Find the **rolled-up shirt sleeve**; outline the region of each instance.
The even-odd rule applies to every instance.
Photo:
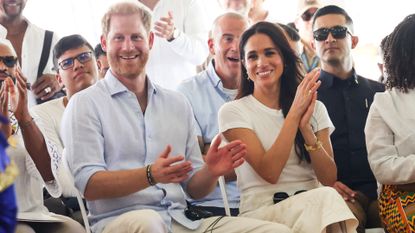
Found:
[[[66,152],[68,164],[72,174],[73,174],[76,188],[82,193],[84,193],[89,179],[95,172],[106,170],[106,165],[104,157],[104,140],[99,119],[98,110],[97,112],[96,107],[87,95],[83,95],[80,93],[72,97],[65,111],[61,125],[61,136]]]

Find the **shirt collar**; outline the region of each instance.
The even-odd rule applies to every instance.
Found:
[[[218,87],[219,85],[222,89],[222,84],[221,80],[217,74],[215,68],[215,61],[212,59],[208,66],[207,70],[208,76],[213,85],[213,86]]]
[[[346,84],[349,86],[358,86],[359,83],[357,75],[354,69],[352,69],[352,74],[347,79],[343,80],[340,78],[334,75],[323,70],[321,70],[319,79],[322,80],[322,86],[329,88],[333,86],[333,84],[337,83],[341,83]]]
[[[0,24],[0,38],[5,39],[6,39],[8,32],[8,30],[4,26]],[[27,27],[25,32],[32,30],[30,28],[32,27],[32,23],[26,19],[25,20],[28,26]]]
[[[7,30],[4,26],[0,24],[0,36],[2,39],[6,39],[8,31]]]
[[[129,92],[129,90],[112,74],[111,69],[109,69],[106,73],[104,80],[106,81],[107,85],[109,91],[111,96],[118,94],[118,93]],[[157,91],[157,87],[151,82],[147,75],[146,80],[147,78],[148,88],[148,93],[154,93],[154,95]]]

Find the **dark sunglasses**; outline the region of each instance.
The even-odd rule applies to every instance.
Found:
[[[83,64],[91,60],[92,58],[92,52],[90,51],[88,52],[84,52],[74,57],[68,58],[58,63],[58,64],[62,70],[66,70],[73,67],[75,61],[74,61],[75,59],[79,61],[79,62]]]
[[[311,20],[311,19],[314,15],[316,11],[311,11],[309,10],[305,12],[301,15],[302,20],[307,22]]]
[[[2,61],[4,65],[5,65],[9,68],[13,68],[16,65],[17,61],[17,57],[11,56],[0,56],[0,61]]]
[[[351,36],[352,35],[348,30],[348,28],[343,26],[333,26],[335,27],[327,28],[321,28],[313,32],[313,36],[315,40],[319,41],[323,41],[327,39],[330,32],[332,34],[333,38],[338,39],[344,39],[348,32]]]

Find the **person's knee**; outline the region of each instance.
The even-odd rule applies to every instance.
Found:
[[[18,223],[16,226],[15,233],[36,233],[33,229],[33,228],[26,224],[22,223]]]
[[[141,211],[141,217],[140,217],[147,225],[146,224],[146,229],[154,229],[151,227],[156,226],[164,226],[165,224],[159,213],[153,210],[145,210]],[[142,217],[144,214],[144,220]]]
[[[378,201],[377,200],[370,202],[367,212],[367,227],[373,228],[376,227],[381,227],[382,225],[380,218],[379,211]]]
[[[265,230],[260,232],[270,232],[287,233],[292,233],[293,231],[287,226],[281,224],[275,223],[274,223],[266,226],[266,229],[263,229]]]
[[[352,212],[359,221],[360,222],[366,222],[366,213],[362,206],[357,202],[352,202],[348,201],[346,202],[348,206]]]
[[[141,210],[137,211],[132,211],[126,214],[128,218],[133,218],[136,220],[134,221],[129,221],[129,225],[128,228],[133,229],[140,229],[139,233],[140,232],[147,232],[162,233],[167,232],[165,224],[163,220],[160,215],[156,211],[152,210]],[[136,231],[132,231],[130,232],[134,232]]]
[[[51,232],[68,233],[84,233],[85,231],[85,229],[80,223],[69,217],[60,215],[55,215],[55,217],[60,219],[64,221],[61,223],[57,223],[52,226],[50,226],[50,229],[54,229],[56,230]]]

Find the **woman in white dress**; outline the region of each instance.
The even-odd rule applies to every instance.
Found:
[[[261,22],[254,25],[242,35],[239,48],[243,64],[241,84],[237,100],[224,105],[219,112],[219,124],[220,130],[227,141],[242,140],[247,146],[246,163],[236,169],[237,181],[241,194],[240,215],[244,216],[282,223],[292,228],[293,232],[355,232],[357,221],[339,194],[333,189],[328,187],[318,188],[322,184],[330,187],[336,180],[336,169],[329,135],[334,129],[324,105],[316,100],[317,96],[319,70],[315,69],[303,78],[298,58],[290,47],[281,29],[270,23]]]

